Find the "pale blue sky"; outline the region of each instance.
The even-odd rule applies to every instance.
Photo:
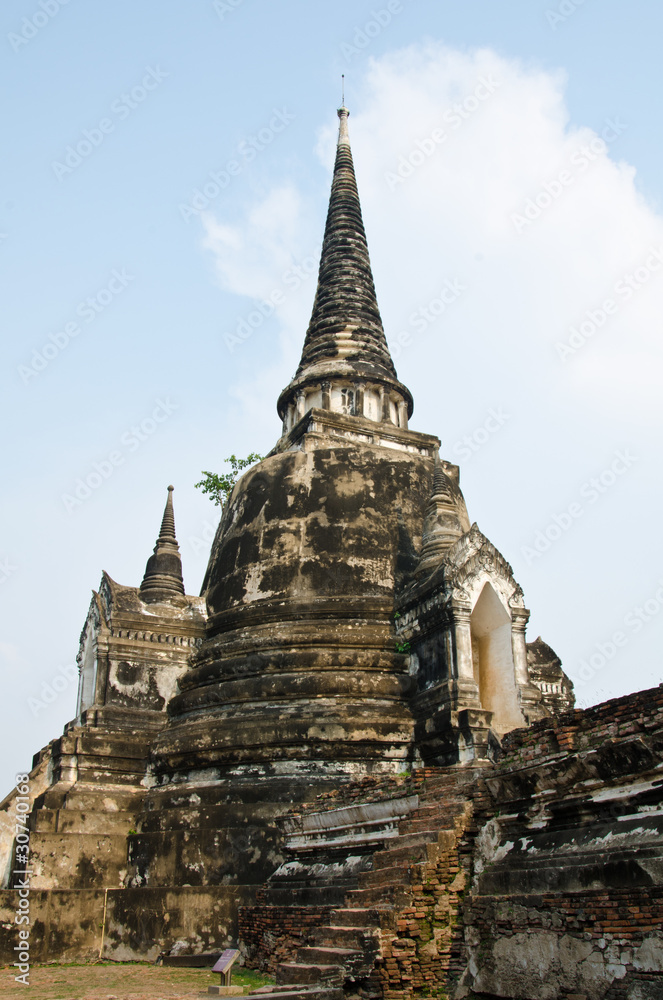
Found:
[[[168,482],[172,483],[188,593],[198,591],[206,564],[204,541],[218,512],[192,488],[202,468],[219,469],[226,454],[270,450],[280,431],[273,404],[296,363],[306,324],[283,332],[275,316],[232,355],[222,339],[251,308],[251,281],[229,276],[205,242],[200,218],[183,219],[182,206],[233,158],[242,169],[207,206],[216,224],[244,232],[249,213],[280,184],[296,192],[308,221],[282,236],[289,253],[299,261],[321,240],[329,183],[328,156],[315,152],[334,127],[343,71],[360,187],[387,336],[414,305],[393,275],[417,258],[407,247],[407,225],[387,225],[391,202],[368,169],[362,187],[361,133],[352,130],[372,92],[366,74],[398,50],[430,41],[461,54],[485,47],[526,76],[540,71],[556,81],[569,117],[564,128],[602,130],[608,118],[626,125],[608,155],[636,169],[632,188],[656,224],[663,196],[663,147],[661,121],[663,8],[653,0],[587,0],[583,3],[405,0],[392,3],[391,20],[362,48],[358,34],[388,4],[322,0],[254,0],[214,5],[212,0],[114,0],[109,2],[5,0],[0,15],[3,140],[0,239],[2,294],[3,487],[0,538],[1,684],[12,713],[5,726],[4,783],[75,714],[74,686],[36,716],[27,701],[74,659],[89,599],[103,568],[123,584],[138,584],[156,536]],[[604,410],[580,391],[571,404],[519,415],[461,471],[468,508],[512,563],[533,612],[531,639],[540,631],[572,671],[657,584],[660,561],[658,506],[660,454],[654,451],[661,413],[640,412],[626,430],[610,404]],[[443,392],[435,399],[426,379],[432,356],[416,350],[398,360],[399,374],[416,396],[414,428],[442,436],[444,458],[458,459],[451,446],[494,405],[509,405],[514,380],[535,382],[525,328],[520,345],[485,361],[497,367],[475,386],[472,368],[482,357],[469,324],[460,341],[439,342],[432,354]],[[637,470],[606,498],[597,517],[578,526],[579,535],[561,541],[544,566],[522,557],[523,544],[623,447],[640,448]],[[584,693],[588,702],[658,682],[662,614],[648,625]],[[118,449],[123,459],[99,489],[71,512],[61,497]],[[70,323],[80,332],[37,373],[25,375],[38,353]],[[250,163],[237,152],[242,141],[292,117]],[[57,164],[104,119],[106,132],[91,132],[97,145],[67,174]],[[513,313],[500,317],[509,329],[518,330],[520,288],[531,280],[524,269],[509,272]],[[149,418],[161,400],[166,418],[136,447],[131,427]],[[386,130],[407,130],[407,112],[398,104],[383,116]],[[551,244],[547,272],[553,287],[564,258]],[[314,279],[301,289],[301,315],[311,308]],[[83,304],[91,296],[100,310],[92,322]],[[456,193],[437,186],[438,200],[453,203]],[[254,414],[249,397],[259,386],[260,401]],[[265,246],[256,248],[256,268],[264,263]],[[499,138],[484,156],[501,156]],[[590,436],[607,433],[593,452]],[[535,188],[514,196],[514,208]],[[605,202],[607,226],[614,206]]]

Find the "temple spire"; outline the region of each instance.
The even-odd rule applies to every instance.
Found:
[[[323,242],[315,300],[299,366],[292,382],[281,394],[278,405],[280,415],[284,418],[298,394],[313,398],[315,386],[346,383],[349,387],[354,383],[371,384],[376,392],[387,393],[395,408],[402,403],[409,416],[413,410],[412,397],[407,388],[399,382],[388,347],[378,306],[362,216],[348,132],[349,110],[344,105],[338,110],[339,132],[331,193]],[[384,417],[381,411],[375,418],[380,420]],[[392,412],[387,402],[385,412]]]
[[[161,529],[152,555],[147,562],[145,573],[139,592],[142,600],[148,603],[168,601],[181,598],[184,594],[181,558],[176,537],[172,497],[174,486],[168,486],[168,495],[161,525]]]

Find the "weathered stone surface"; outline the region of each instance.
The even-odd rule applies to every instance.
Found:
[[[248,905],[255,899],[255,888],[251,886],[216,886],[207,888],[185,887],[174,889],[127,889],[108,893],[106,924],[102,957],[116,961],[132,960],[141,955],[148,960],[154,960],[161,954],[195,954],[221,951],[237,942],[237,913],[239,905]]]
[[[560,660],[551,648],[539,636],[536,640],[527,644],[527,658],[530,678],[532,683],[542,692],[542,702],[546,709],[546,714],[556,716],[573,709],[575,704],[575,697],[573,691],[573,685],[562,669]]]
[[[32,889],[30,893],[30,948],[31,962],[69,961],[94,961],[100,956],[105,894],[103,889],[55,890],[51,891]],[[18,899],[17,891],[5,889],[0,891],[0,957],[2,964],[12,964],[15,960],[14,946],[17,942],[17,927],[14,921]]]
[[[464,913],[468,984],[475,992],[522,998],[557,997],[564,991],[576,991],[591,1000],[638,995],[638,976],[663,972],[663,686],[587,710],[562,714],[554,725],[545,720],[504,740],[506,755],[493,772],[484,775],[486,793],[474,816],[479,831],[474,839],[471,894],[466,898]]]

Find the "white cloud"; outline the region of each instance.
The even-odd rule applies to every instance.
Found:
[[[277,282],[279,276],[290,264],[295,253],[301,229],[302,214],[300,196],[292,186],[283,186],[273,190],[264,198],[249,209],[246,219],[237,227],[218,222],[210,212],[203,215],[203,223],[206,234],[203,245],[215,255],[217,273],[223,287],[236,294],[259,298],[267,296]]]

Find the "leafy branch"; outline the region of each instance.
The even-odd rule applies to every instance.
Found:
[[[241,472],[246,468],[265,458],[257,453],[250,453],[245,459],[238,459],[234,454],[225,459],[225,463],[230,463],[231,471],[221,475],[203,470],[202,474],[205,478],[195,484],[195,488],[200,488],[203,494],[208,494],[215,505],[223,506],[227,502]]]

